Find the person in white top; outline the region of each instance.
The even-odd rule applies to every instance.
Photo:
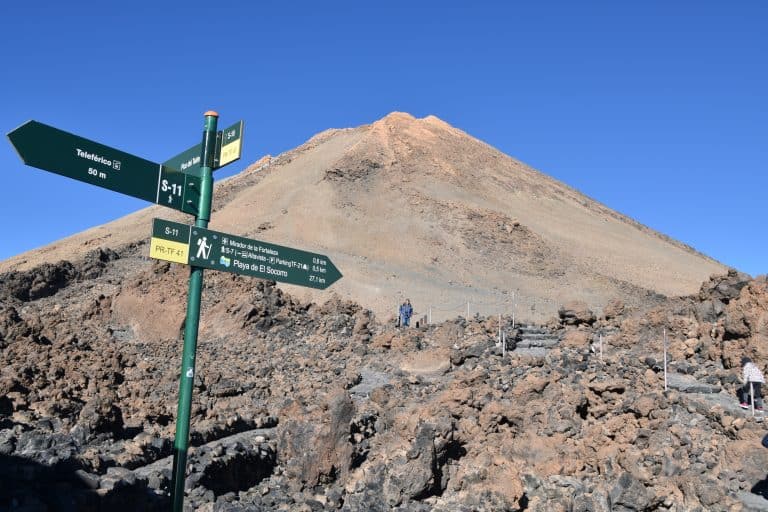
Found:
[[[754,398],[754,405],[756,410],[763,410],[763,404],[761,388],[765,381],[763,374],[757,366],[747,357],[741,357],[742,372],[741,381],[743,385],[740,390],[740,407],[745,409],[749,408]],[[750,396],[750,390],[754,391],[754,396]]]

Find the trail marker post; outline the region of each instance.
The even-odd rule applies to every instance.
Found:
[[[600,358],[601,364],[603,361],[603,336],[602,331],[599,336],[600,350]]]
[[[154,218],[150,248],[150,257],[190,265],[189,291],[184,334],[172,473],[171,498],[173,512],[182,512],[189,436],[190,418],[204,268],[214,269],[320,289],[325,289],[343,276],[327,256],[244,238],[207,229],[212,207],[213,171],[241,158],[243,122],[239,122],[217,133],[218,113],[208,110],[205,120],[202,142],[161,164],[155,163],[36,121],[28,121],[6,135],[25,164],[67,177],[195,215],[194,226]]]
[[[173,512],[183,511],[184,487],[188,447],[191,401],[194,380],[196,347],[198,334],[203,273],[203,267],[192,266],[190,274],[181,368],[175,439],[174,441],[171,496]],[[201,190],[198,214],[195,219],[195,227],[206,228],[210,219],[212,199],[212,171],[214,164],[213,159],[215,151],[218,114],[209,110],[205,115],[205,124],[202,145],[200,173]]]
[[[512,327],[514,330],[515,326],[515,322],[516,304],[516,291],[512,291],[512,302],[513,300],[512,309]]]
[[[667,362],[667,341],[666,330],[664,327],[663,332],[663,355],[664,377],[664,390],[667,391],[668,389]]]

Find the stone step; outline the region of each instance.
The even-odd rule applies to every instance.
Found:
[[[721,392],[721,387],[719,386],[701,382],[692,377],[674,373],[670,373],[667,378],[669,387],[684,393],[700,393],[713,394]]]
[[[524,339],[518,342],[516,346],[519,348],[529,348],[533,347],[552,348],[559,344],[559,339],[542,339],[532,340]]]
[[[518,355],[538,358],[545,357],[548,351],[549,350],[541,347],[533,347],[531,348],[516,348],[513,352]]]
[[[540,333],[530,334],[522,333],[521,338],[525,340],[560,340],[559,336],[554,334],[548,333]]]
[[[521,334],[549,334],[552,332],[547,329],[543,328],[535,328],[532,327],[528,328],[519,328]]]
[[[517,335],[521,338],[526,338],[531,337],[529,338],[542,337],[555,337],[557,336],[549,332],[521,332]]]

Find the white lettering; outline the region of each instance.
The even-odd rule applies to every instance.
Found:
[[[200,163],[201,159],[198,155],[195,157],[191,158],[185,162],[181,163],[180,168],[183,171],[191,167]]]
[[[266,248],[262,246],[259,246],[258,248],[260,252],[266,253],[271,255],[274,256],[278,256],[278,252],[272,249]]]
[[[266,269],[266,273],[268,274],[277,276],[282,277],[286,277],[288,276],[288,272],[284,270],[275,269],[267,265]]]
[[[266,257],[246,250],[244,250],[239,253],[240,257],[248,259],[252,259],[260,261],[265,262],[267,261]]]
[[[78,157],[98,163],[108,166],[119,171],[121,163],[117,161],[113,161],[102,156],[94,153],[90,153],[86,151],[76,148],[76,152]]]
[[[274,259],[274,262],[281,265],[290,267],[292,266],[290,261],[282,259],[281,259],[278,257]]]

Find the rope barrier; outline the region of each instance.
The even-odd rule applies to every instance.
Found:
[[[435,305],[430,306],[433,310],[442,311],[452,311],[456,309],[463,308],[465,307],[468,301],[464,301],[464,302],[459,303],[455,306],[449,306],[445,308],[441,308],[434,306]]]
[[[485,315],[502,314],[505,310],[509,311],[509,315],[515,318],[517,310],[521,308],[529,308],[533,312],[537,311],[541,306],[545,306],[549,308],[562,304],[564,300],[559,300],[537,297],[527,297],[516,292],[511,298],[507,298],[501,301],[487,302],[462,301],[454,305],[450,304],[432,304],[428,306],[427,322],[432,324],[432,312],[444,313],[459,312],[465,312],[468,319],[471,315],[471,310],[474,310],[476,315],[480,313],[480,309],[485,310]],[[589,308],[597,313],[602,310],[602,307],[595,308],[589,305]],[[545,312],[538,312],[539,315]]]

